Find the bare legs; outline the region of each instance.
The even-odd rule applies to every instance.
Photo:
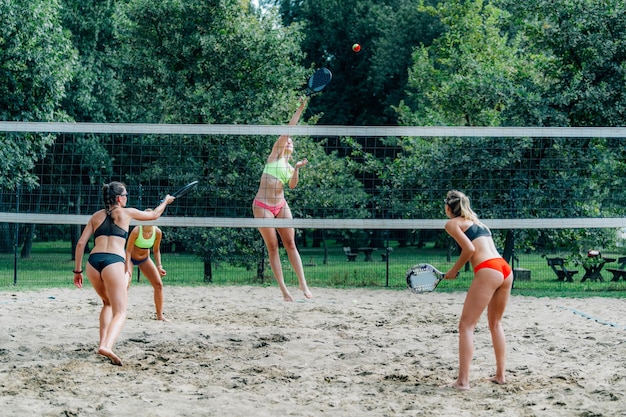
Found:
[[[497,289],[488,307],[488,320],[496,362],[496,372],[490,381],[503,385],[506,381],[505,375],[506,353],[506,338],[501,323],[501,319],[507,303],[510,297],[510,292],[512,287],[513,277],[509,276],[505,281],[501,287]]]
[[[139,268],[144,275],[150,282],[154,290],[154,302],[156,310],[156,320],[168,321],[163,314],[163,306],[164,302],[163,289],[163,284],[160,273],[152,259],[149,259],[139,265]]]
[[[290,294],[285,284],[279,253],[277,230],[280,235],[287,253],[290,262],[298,278],[300,288],[306,298],[312,298],[312,294],[307,285],[300,255],[295,244],[295,233],[293,228],[282,229],[268,228],[258,228],[261,234],[267,247],[271,267],[282,294],[285,301],[293,301],[293,297]]]
[[[301,259],[295,243],[295,230],[292,228],[258,228],[261,234],[267,247],[270,265],[280,289],[284,300],[290,302],[294,300],[289,292],[285,284],[279,253],[277,231],[280,236],[290,262],[298,278],[299,284],[299,288],[303,293],[306,298],[312,298],[313,296],[307,284]],[[267,210],[254,205],[253,207],[255,218],[274,218],[273,214]],[[286,204],[278,215],[290,216],[291,219],[291,212]]]
[[[90,281],[97,293],[101,298],[104,304],[100,313],[99,321],[100,325],[100,342],[97,352],[102,355],[110,359],[111,363],[115,365],[122,365],[121,359],[113,352],[112,348],[124,325],[127,313],[127,284],[125,278],[125,267],[124,263],[118,262],[108,266],[100,273],[87,263],[87,274]]]
[[[488,307],[488,319],[496,361],[496,375],[490,380],[501,384],[505,383],[506,342],[501,320],[510,295],[513,279],[512,274],[503,281],[502,274],[492,269],[485,268],[478,271],[475,276],[466,297],[459,325],[459,371],[457,379],[449,386],[462,390],[470,389],[469,378],[470,368],[474,350],[474,330],[483,311]]]
[[[273,228],[258,228],[263,238],[268,251],[270,265],[285,301],[294,301],[288,290],[284,282],[284,278],[278,249],[278,239],[276,236],[276,230]]]
[[[295,243],[295,230],[292,228],[281,228],[277,229],[287,253],[290,262],[298,278],[299,284],[299,288],[303,293],[306,298],[312,298],[313,296],[307,284],[305,277],[301,259]]]

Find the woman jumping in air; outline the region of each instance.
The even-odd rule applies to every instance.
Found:
[[[293,167],[288,163],[295,147],[292,138],[287,135],[281,135],[275,142],[269,155],[260,180],[260,184],[252,205],[254,218],[269,218],[292,219],[292,213],[285,199],[284,187],[295,188],[298,183],[300,169],[308,163],[307,159],[298,160]],[[294,228],[287,228],[261,227],[259,230],[267,248],[271,267],[285,301],[294,301],[285,284],[279,253],[279,246],[277,232],[280,236],[290,262],[298,278],[300,288],[306,298],[314,297],[307,285],[300,255],[296,246]],[[297,124],[307,103],[307,98],[303,98],[297,110],[290,120],[289,125]]]

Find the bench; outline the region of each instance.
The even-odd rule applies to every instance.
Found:
[[[372,253],[377,250],[377,248],[369,247],[362,247],[357,249],[357,253],[359,252],[363,252],[364,254],[364,260],[365,262],[369,262],[372,261]]]
[[[530,281],[531,279],[531,270],[517,267],[518,268],[513,268],[514,278],[515,280],[526,281]]]
[[[358,253],[353,253],[350,247],[343,247],[344,252],[347,257],[349,262],[355,262],[358,255]]]
[[[621,257],[616,261],[620,264],[618,268],[606,268],[606,270],[612,273],[613,277],[611,281],[617,281],[621,278],[625,280],[626,280],[626,257]]]
[[[550,266],[557,276],[557,281],[573,282],[573,276],[580,271],[574,270],[570,270],[565,267],[565,258],[547,258],[548,265]]]

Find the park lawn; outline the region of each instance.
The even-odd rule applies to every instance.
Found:
[[[382,247],[373,253],[371,262],[364,262],[364,255],[360,253],[355,262],[349,262],[340,243],[331,241],[327,249],[327,259],[324,263],[324,248],[303,247],[300,251],[308,282],[311,287],[366,287],[402,290],[406,288],[406,273],[408,268],[418,263],[429,263],[443,271],[447,270],[457,258],[453,253],[449,262],[446,250],[436,249],[431,245],[423,248],[391,246],[387,263],[380,255],[386,252]],[[17,275],[14,270],[15,254],[0,254],[0,290],[6,290],[66,287],[72,285],[74,263],[71,258],[71,246],[69,242],[35,242],[30,259],[17,258]],[[514,288],[514,294],[537,296],[553,296],[578,297],[597,296],[626,297],[626,285],[625,281],[611,282],[609,272],[603,271],[604,282],[580,282],[583,273],[582,268],[573,283],[559,282],[547,264],[544,253],[517,254],[520,259],[516,266],[530,270],[531,277],[529,281],[516,280]],[[195,255],[186,253],[162,253],[163,263],[168,273],[164,280],[165,285],[276,285],[267,260],[263,281],[256,278],[256,268],[248,269],[223,263],[212,264],[213,282],[207,283],[204,279],[204,265]],[[470,269],[461,271],[459,279],[443,281],[436,291],[467,291],[473,275]],[[297,279],[283,250],[281,257],[286,283],[290,286],[297,286]],[[147,281],[142,276],[137,282],[137,268],[133,278],[134,284],[147,285]],[[606,254],[615,258],[624,255],[618,254]],[[546,256],[564,255],[553,253]]]

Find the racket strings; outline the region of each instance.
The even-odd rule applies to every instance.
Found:
[[[313,83],[315,87],[322,85],[325,85],[330,79],[329,75],[325,73],[319,73],[314,75],[314,78]]]
[[[330,82],[332,78],[332,74],[329,70],[325,69],[321,69],[316,71],[315,71],[310,80],[309,85],[309,89],[313,92],[319,92],[325,88]]]

